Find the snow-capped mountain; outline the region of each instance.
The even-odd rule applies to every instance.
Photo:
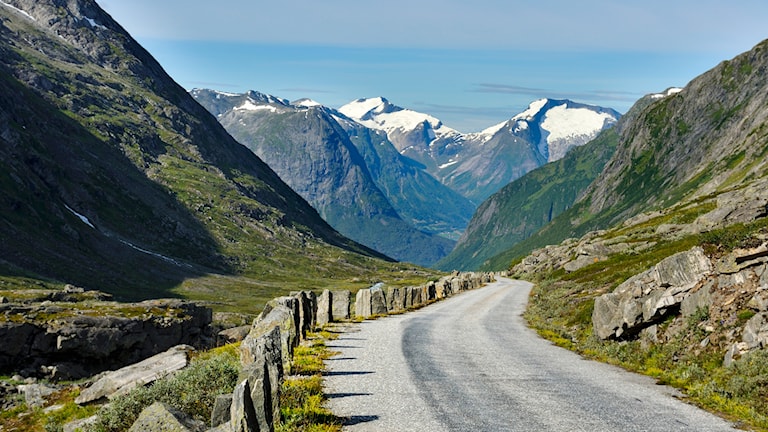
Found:
[[[288,184],[314,207],[326,221],[343,234],[396,259],[428,266],[448,254],[474,211],[474,206],[467,199],[439,182],[423,170],[421,165],[401,155],[388,140],[385,132],[371,129],[334,110],[309,99],[302,99],[293,102],[256,92],[233,94],[207,90],[192,90],[195,99],[214,114],[231,135],[261,158]]]
[[[526,110],[507,121],[481,132],[481,139],[503,131],[506,127],[510,133],[517,134],[525,130],[538,128],[538,133],[532,132],[540,138],[536,144],[540,153],[547,157],[548,162],[559,160],[573,147],[585,144],[594,138],[602,130],[615,124],[621,115],[612,109],[581,104],[566,100],[539,99],[531,103]]]
[[[443,183],[478,203],[511,181],[546,163],[560,159],[573,147],[585,144],[595,137],[600,131],[613,125],[621,115],[612,109],[576,103],[568,100],[541,99],[531,103],[528,109],[506,121],[490,127],[478,133],[463,134],[446,126],[438,119],[429,115],[402,108],[392,104],[383,97],[359,99],[341,107],[338,111],[368,127],[386,132],[390,140],[400,152],[422,163],[430,173]]]
[[[423,126],[427,136],[433,140],[439,137],[459,135],[458,131],[447,127],[438,119],[430,115],[396,106],[383,97],[375,97],[377,98],[359,99],[341,107],[337,110],[347,116],[370,128],[382,130],[389,134],[412,131]]]

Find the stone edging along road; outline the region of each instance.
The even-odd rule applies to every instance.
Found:
[[[415,312],[349,325],[338,340],[329,342],[329,348],[340,353],[327,361],[328,371],[324,379],[330,408],[336,415],[346,418],[345,431],[649,431],[718,431],[735,430],[726,421],[675,398],[677,391],[669,387],[656,385],[651,378],[627,372],[616,367],[584,359],[541,338],[526,326],[522,316],[531,287],[529,283],[500,278],[496,282],[478,290],[468,291]]]

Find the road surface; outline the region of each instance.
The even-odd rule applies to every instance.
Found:
[[[627,372],[615,367],[583,359],[540,338],[526,326],[521,316],[531,287],[528,283],[506,279],[500,280],[483,288],[463,293],[414,312],[351,325],[341,337],[328,345],[340,353],[327,362],[329,370],[325,379],[330,408],[336,415],[346,418],[344,431],[666,431],[733,431],[734,427],[725,421],[679,400],[676,390],[655,384],[652,379]]]

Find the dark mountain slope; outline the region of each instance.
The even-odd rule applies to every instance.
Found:
[[[0,134],[2,138],[0,195],[4,203],[0,226],[4,274],[57,279],[117,293],[134,298],[150,297],[173,288],[178,292],[194,291],[194,278],[211,272],[259,277],[265,285],[295,277],[297,267],[307,276],[327,276],[331,267],[343,268],[344,276],[369,274],[366,261],[378,254],[339,235],[265,164],[228,135],[213,117],[167,76],[158,63],[92,1],[46,1],[16,0],[0,6]],[[234,279],[222,282],[220,289],[242,282]]]
[[[232,96],[205,90],[195,90],[192,94],[208,107],[208,100],[220,101],[229,98],[232,107],[218,115],[219,121],[232,135],[270,165],[292,188],[314,206],[323,218],[340,232],[359,242],[399,260],[429,265],[446,255],[454,245],[453,241],[419,231],[402,219],[375,183],[363,158],[346,133],[323,107],[305,107],[288,105],[276,98],[270,98],[255,92]]]

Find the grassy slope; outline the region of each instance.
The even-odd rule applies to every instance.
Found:
[[[537,281],[526,316],[530,324],[544,336],[563,346],[592,357],[644,373],[683,389],[693,402],[756,430],[768,430],[768,409],[765,377],[768,372],[768,353],[759,349],[727,368],[722,365],[725,350],[739,339],[744,324],[756,312],[747,304],[752,294],[735,285],[733,292],[718,288],[716,295],[720,300],[688,317],[673,314],[657,328],[659,343],[642,338],[623,342],[602,341],[593,335],[592,314],[595,298],[612,290],[628,278],[646,270],[668,256],[700,244],[711,259],[716,260],[736,248],[753,247],[764,242],[768,232],[768,219],[762,218],[748,224],[737,224],[698,234],[658,234],[661,225],[688,224],[717,206],[717,194],[744,187],[765,176],[765,157],[768,152],[768,131],[764,109],[767,92],[764,82],[766,43],[762,43],[752,51],[720,65],[696,80],[678,97],[666,98],[644,109],[637,122],[627,130],[631,139],[623,142],[624,148],[604,175],[603,190],[592,189],[588,199],[579,203],[535,236],[498,258],[504,262],[544,244],[556,244],[564,237],[576,237],[588,230],[600,228],[608,230],[592,235],[599,239],[616,239],[633,244],[648,243],[644,251],[609,255],[607,259],[570,273],[561,269],[525,276]],[[616,224],[632,214],[655,209],[660,211],[648,218],[640,218],[626,224]]]
[[[481,268],[485,270],[500,270],[508,267],[508,261],[489,259],[527,238],[558,215],[572,206],[579,196],[596,177],[615,150],[618,138],[615,129],[609,129],[589,144],[572,149],[564,158],[536,169],[508,185],[485,201],[478,209],[459,243],[449,256],[439,262],[436,267],[446,270],[454,269],[469,270]]]
[[[55,29],[42,30],[32,21],[5,8],[0,8],[0,83],[3,87],[0,115],[3,140],[1,195],[9,210],[2,213],[3,248],[0,263],[4,281],[17,286],[28,286],[31,279],[53,284],[73,283],[117,294],[122,299],[180,295],[220,302],[218,308],[258,311],[265,300],[296,288],[360,287],[382,278],[409,282],[427,277],[420,269],[384,262],[373,252],[342,237],[321,220],[315,211],[278,179],[270,169],[226,134],[214,119],[165,74],[152,58],[105,16],[90,12],[113,30],[90,28],[61,7]],[[96,229],[86,226],[67,206],[90,219]]]

